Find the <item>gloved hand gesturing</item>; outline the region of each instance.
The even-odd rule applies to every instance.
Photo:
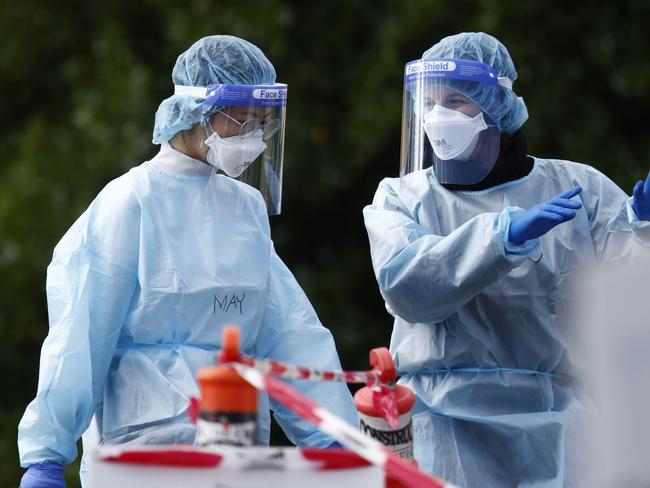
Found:
[[[645,181],[639,180],[636,184],[633,190],[633,201],[632,205],[639,219],[641,220],[650,221],[650,171]]]
[[[23,476],[19,488],[65,488],[64,472],[64,468],[62,464],[54,462],[47,462],[36,464],[30,466]]]
[[[560,194],[545,203],[538,204],[523,212],[516,212],[511,215],[511,220],[509,228],[508,237],[509,242],[516,245],[521,245],[526,241],[534,239],[543,235],[556,226],[575,218],[576,212],[574,211],[582,207],[581,203],[570,199],[582,192],[582,187],[578,186],[570,190]]]

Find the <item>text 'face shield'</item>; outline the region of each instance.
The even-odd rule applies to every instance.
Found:
[[[432,166],[435,177],[441,183],[471,185],[484,179],[493,168],[499,154],[500,130],[497,122],[490,117],[489,113],[498,113],[500,81],[494,69],[479,62],[455,59],[429,59],[412,61],[405,66],[400,177]]]
[[[206,138],[204,142],[208,147],[207,159],[209,163],[225,174],[258,189],[261,193],[266,203],[269,215],[275,215],[281,212],[285,124],[286,116],[287,85],[277,83],[268,85],[238,85],[222,84],[205,87],[194,87],[176,86],[176,93],[186,93],[204,98],[202,112],[210,115],[205,118]]]

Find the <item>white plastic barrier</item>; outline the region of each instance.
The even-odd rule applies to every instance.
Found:
[[[226,447],[203,449],[187,446],[156,446],[126,447],[113,446],[96,448],[93,452],[90,468],[90,488],[210,488],[253,487],[268,486],[276,488],[330,488],[334,486],[354,486],[368,488],[385,486],[384,472],[380,467],[372,465],[353,453],[340,449],[313,450],[282,447],[260,447],[246,448]]]

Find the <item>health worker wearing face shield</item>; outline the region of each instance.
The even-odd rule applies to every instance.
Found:
[[[571,324],[564,313],[571,305],[577,272],[590,263],[605,260],[626,260],[634,243],[650,246],[650,179],[637,183],[631,198],[599,171],[585,164],[528,156],[522,127],[528,116],[524,102],[512,89],[517,74],[507,49],[495,38],[482,33],[465,33],[441,39],[418,60],[406,64],[400,178],[386,178],[380,183],[372,204],[363,209],[374,271],[388,311],[395,317],[390,347],[403,383],[417,394],[413,423],[415,456],[420,467],[462,487],[581,486],[580,455],[578,444],[579,422],[594,409],[571,375],[580,364],[579,355],[571,343]]]
[[[244,40],[229,36],[209,36],[198,41],[179,57],[173,71],[174,95],[161,103],[156,114],[153,143],[161,146],[157,155],[108,184],[58,243],[46,277],[50,328],[42,350],[38,391],[19,424],[18,440],[21,465],[28,468],[20,487],[63,487],[63,465],[76,458],[76,443],[85,431],[84,444],[193,444],[197,432],[187,413],[190,397],[199,395],[195,377],[198,368],[215,363],[223,325],[234,324],[241,327],[241,348],[244,354],[324,369],[341,368],[331,333],[323,327],[299,284],[275,252],[270,233],[268,214],[280,213],[284,127],[287,85],[275,83],[275,70],[261,50]],[[355,425],[358,419],[346,384],[298,382],[294,386],[329,410]],[[335,441],[272,400],[273,414],[291,441],[300,446],[327,447]],[[269,398],[260,394],[258,443],[269,444]],[[88,429],[92,419],[98,430]]]

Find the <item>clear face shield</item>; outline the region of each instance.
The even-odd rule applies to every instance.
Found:
[[[287,84],[255,85],[239,85],[222,84],[203,87],[175,86],[175,94],[185,93],[203,99],[203,113],[212,113],[202,121],[206,134],[204,143],[208,147],[207,162],[226,175],[243,182],[259,190],[266,202],[268,215],[276,215],[281,213],[285,122],[287,93]]]
[[[498,157],[501,131],[497,121],[491,119],[489,113],[500,113],[500,84],[506,85],[510,80],[498,78],[496,70],[479,62],[456,59],[428,59],[409,62],[405,68],[405,83],[404,88],[400,177],[431,167],[436,178],[440,183],[469,185],[480,182],[490,173]]]

